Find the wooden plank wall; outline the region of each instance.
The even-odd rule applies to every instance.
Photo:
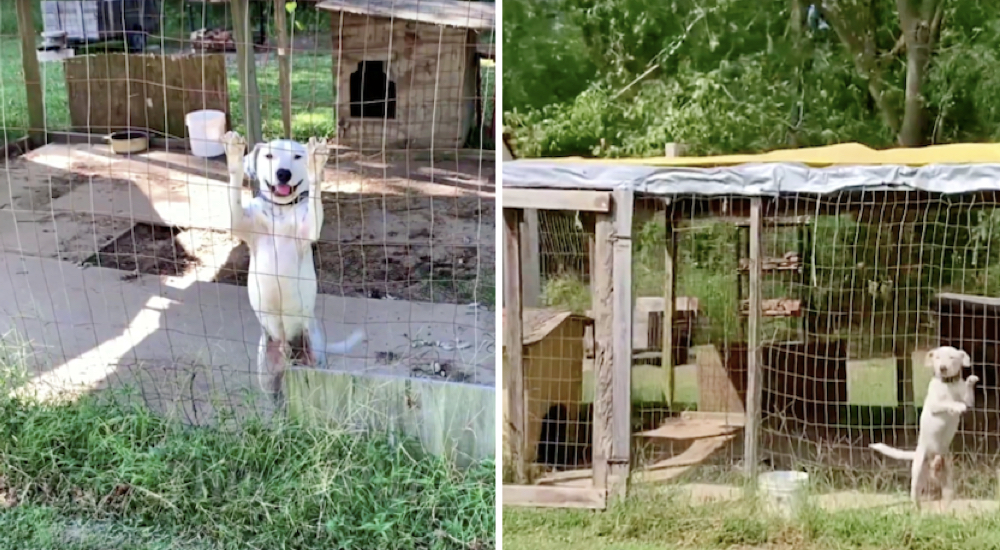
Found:
[[[221,110],[229,115],[228,84],[223,54],[202,55],[196,54],[162,55],[112,53],[75,57],[65,61],[65,75],[69,100],[70,119],[73,131],[89,133],[104,133],[127,128],[140,129],[172,137],[187,138],[185,116],[188,112],[201,109]]]
[[[332,37],[335,54],[334,73],[337,89],[340,138],[355,147],[378,149],[382,147],[447,148],[460,147],[465,141],[471,121],[469,107],[474,108],[475,97],[465,97],[468,79],[474,79],[479,65],[470,66],[470,47],[474,53],[475,44],[469,44],[470,34],[466,30],[414,22],[406,22],[346,13],[334,13],[331,18]],[[350,77],[361,61],[383,61],[389,77],[397,85],[396,119],[359,119],[350,117]]]

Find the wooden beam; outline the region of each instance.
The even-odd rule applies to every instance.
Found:
[[[518,485],[502,485],[502,505],[507,506],[566,508],[599,509],[606,509],[606,494],[604,490],[591,488],[584,488]]]
[[[503,327],[504,343],[507,359],[503,372],[508,405],[506,431],[508,435],[508,455],[515,468],[515,482],[524,484],[527,480],[527,469],[525,448],[527,433],[527,421],[524,385],[523,360],[523,341],[520,251],[520,240],[521,210],[504,208],[503,213],[505,233],[503,267],[503,300],[505,311],[505,322]]]
[[[44,93],[41,79],[36,47],[36,36],[34,24],[34,6],[37,2],[30,0],[16,0],[16,12],[21,43],[22,55],[22,65],[28,110],[28,134],[34,147],[39,147],[45,144],[46,133],[45,124]]]
[[[241,96],[248,149],[252,149],[255,145],[263,142],[260,97],[256,75],[255,50],[252,38],[252,32],[249,15],[249,0],[231,0],[234,38],[237,50],[238,76],[240,83]]]
[[[761,251],[762,227],[762,198],[754,197],[751,202],[749,236],[749,303],[747,336],[748,346],[746,413],[744,440],[744,465],[746,474],[751,482],[750,487],[755,489],[758,469],[758,441],[761,419],[762,395],[762,350],[760,338],[761,331],[762,305],[761,295],[762,285],[762,255]]]
[[[562,190],[544,190],[513,188],[503,188],[502,193],[503,208],[513,208],[551,210],[589,211],[606,213],[610,211],[611,205],[611,193],[598,191]]]
[[[673,356],[673,333],[675,310],[676,280],[675,271],[676,239],[674,235],[673,224],[668,211],[665,216],[666,233],[665,238],[664,312],[662,326],[662,353],[661,366],[665,369],[666,383],[666,401],[669,408],[673,408],[675,388]]]
[[[524,209],[522,215],[521,232],[520,236],[521,240],[522,285],[523,307],[539,307],[541,303],[542,288],[541,283],[539,213],[537,209]]]
[[[291,86],[290,48],[287,25],[286,10],[287,0],[274,0],[274,22],[277,29],[277,36],[278,46],[277,53],[279,73],[280,100],[281,102],[284,137],[291,140],[291,113],[292,109]]]
[[[632,189],[615,189],[614,194],[614,220],[612,286],[613,335],[612,416],[612,435],[613,443],[609,475],[618,481],[615,487],[609,487],[609,493],[623,499],[627,490],[631,453],[631,414],[632,324],[633,300],[632,295],[632,228],[634,197]]]
[[[613,294],[612,270],[614,261],[612,240],[613,222],[611,215],[598,214],[595,224],[594,250],[591,277],[593,293],[591,310],[594,318],[594,365],[593,460],[594,487],[601,489],[607,488],[609,473],[609,461],[613,452],[612,434],[614,429],[613,422],[613,342],[614,324],[612,298]]]

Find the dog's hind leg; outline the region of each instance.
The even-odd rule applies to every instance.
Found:
[[[941,455],[941,472],[939,476],[941,484],[942,500],[942,507],[945,511],[949,508],[954,496],[952,471],[953,469],[953,462],[950,455]]]
[[[270,395],[277,405],[281,405],[282,382],[285,358],[285,352],[280,341],[271,338],[263,329],[258,347],[258,380],[262,390]]]
[[[918,510],[920,509],[920,489],[925,485],[926,475],[927,458],[924,452],[918,451],[914,457],[911,470],[911,500]]]
[[[290,339],[289,343],[290,351],[290,357],[292,364],[301,366],[316,367],[316,358],[311,345],[311,337],[307,331],[295,337]]]
[[[325,336],[318,320],[319,319],[313,318],[310,323],[309,328],[309,344],[314,363],[315,368],[326,368],[326,347]]]

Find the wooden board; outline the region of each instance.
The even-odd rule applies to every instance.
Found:
[[[692,468],[701,464],[734,439],[735,435],[722,435],[714,437],[696,440],[681,454],[653,463],[634,475],[635,481],[648,483],[669,481],[682,475]]]
[[[763,317],[775,318],[786,317],[800,317],[802,313],[801,305],[802,301],[798,299],[786,298],[769,299],[761,300],[761,313]],[[743,300],[740,305],[740,310],[741,314],[747,316],[750,310],[749,300]]]
[[[571,190],[542,190],[511,188],[503,188],[502,193],[503,208],[537,209],[542,210],[571,210],[578,211],[609,212],[611,205],[611,194],[607,192]]]
[[[515,481],[521,483],[527,480],[526,443],[527,418],[525,402],[525,387],[523,357],[523,314],[520,265],[520,239],[521,211],[503,208],[504,227],[503,286],[504,312],[515,322],[503,323],[503,349],[506,359],[503,375],[503,387],[505,402],[505,436],[509,435],[504,456],[514,463]]]
[[[612,429],[613,449],[610,462],[609,476],[622,481],[617,486],[608,485],[609,493],[624,499],[631,460],[631,424],[632,420],[631,383],[632,357],[631,325],[633,308],[632,293],[632,244],[631,237],[634,208],[634,195],[632,190],[620,188],[614,191],[614,216],[612,288],[613,339],[612,366]]]
[[[598,509],[604,509],[606,505],[606,493],[603,489],[566,487],[511,485],[503,485],[502,490],[502,505],[508,506]]]
[[[173,137],[188,137],[185,118],[188,112],[204,109],[215,109],[229,114],[228,82],[224,55],[205,55],[183,54],[165,55],[113,53],[72,57],[64,62],[71,124],[74,131],[90,133],[104,133],[129,128],[140,129]]]
[[[312,369],[292,369],[286,371],[284,379],[289,415],[304,421],[378,433],[394,433],[402,439],[419,442],[422,452],[449,459],[462,466],[478,461],[495,458],[495,389],[487,386],[453,383],[427,379],[340,372]]]
[[[698,411],[735,413],[740,415],[744,414],[743,394],[745,390],[745,373],[741,371],[732,374],[724,356],[715,345],[704,345],[693,348],[698,369],[697,373],[699,398],[698,399]],[[729,353],[742,353],[745,357],[745,348],[738,348]],[[733,368],[742,365],[744,361],[734,361]]]
[[[745,422],[745,416],[737,414],[700,413],[684,412],[680,417],[670,418],[666,420],[657,428],[636,434],[643,437],[661,439],[684,440],[693,440],[713,438],[732,435],[742,429]]]

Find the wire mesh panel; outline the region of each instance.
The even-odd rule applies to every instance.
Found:
[[[759,329],[762,406],[757,465],[764,469],[805,469],[831,488],[901,489],[909,479],[909,464],[881,457],[868,447],[878,441],[907,450],[916,446],[917,421],[932,373],[927,353],[939,346],[952,346],[970,354],[972,366],[962,376],[978,375],[975,410],[965,416],[954,446],[959,472],[958,492],[981,497],[993,490],[992,484],[971,482],[995,470],[993,426],[997,423],[994,319],[997,252],[995,197],[988,194],[944,196],[912,191],[847,191],[829,196],[793,195],[763,200],[760,245],[761,279],[754,284],[750,262],[750,200],[744,197],[675,197],[669,201],[638,201],[632,248],[634,297],[632,383],[634,442],[640,475],[652,481],[733,481],[732,474],[745,471],[743,430],[748,400],[750,285],[759,284],[761,304]],[[673,301],[670,339],[664,338],[664,306],[669,295]],[[668,357],[662,353],[665,342],[673,347]]]
[[[262,270],[302,266],[283,281],[316,297],[272,297],[283,315],[315,320],[329,345],[364,333],[363,340],[327,356],[326,371],[489,386],[494,385],[494,300],[493,3],[441,2],[425,11],[414,3],[160,0],[142,3],[143,15],[109,27],[143,35],[141,43],[115,33],[68,34],[36,8],[31,38],[46,33],[36,52],[20,37],[14,3],[0,5],[0,63],[7,78],[0,82],[0,139],[7,151],[0,175],[0,295],[0,327],[30,352],[27,387],[49,394],[115,387],[133,387],[148,405],[200,425],[270,409],[259,366],[263,315],[253,282],[264,288]],[[325,216],[319,238],[273,264],[254,255],[251,246],[274,247],[285,235],[235,239],[229,210],[230,178],[221,137],[233,129],[248,140],[243,205],[255,199],[265,209],[314,199]],[[279,181],[278,156],[304,175],[311,137],[327,143],[329,159],[307,196],[295,181]],[[337,391],[316,398],[317,378],[301,378],[293,388],[285,377],[286,400],[336,400]],[[255,147],[286,136],[303,146],[295,149]],[[289,373],[317,365],[308,353],[286,366]],[[282,310],[281,300],[298,303],[302,311]],[[304,334],[269,335],[292,340]]]

